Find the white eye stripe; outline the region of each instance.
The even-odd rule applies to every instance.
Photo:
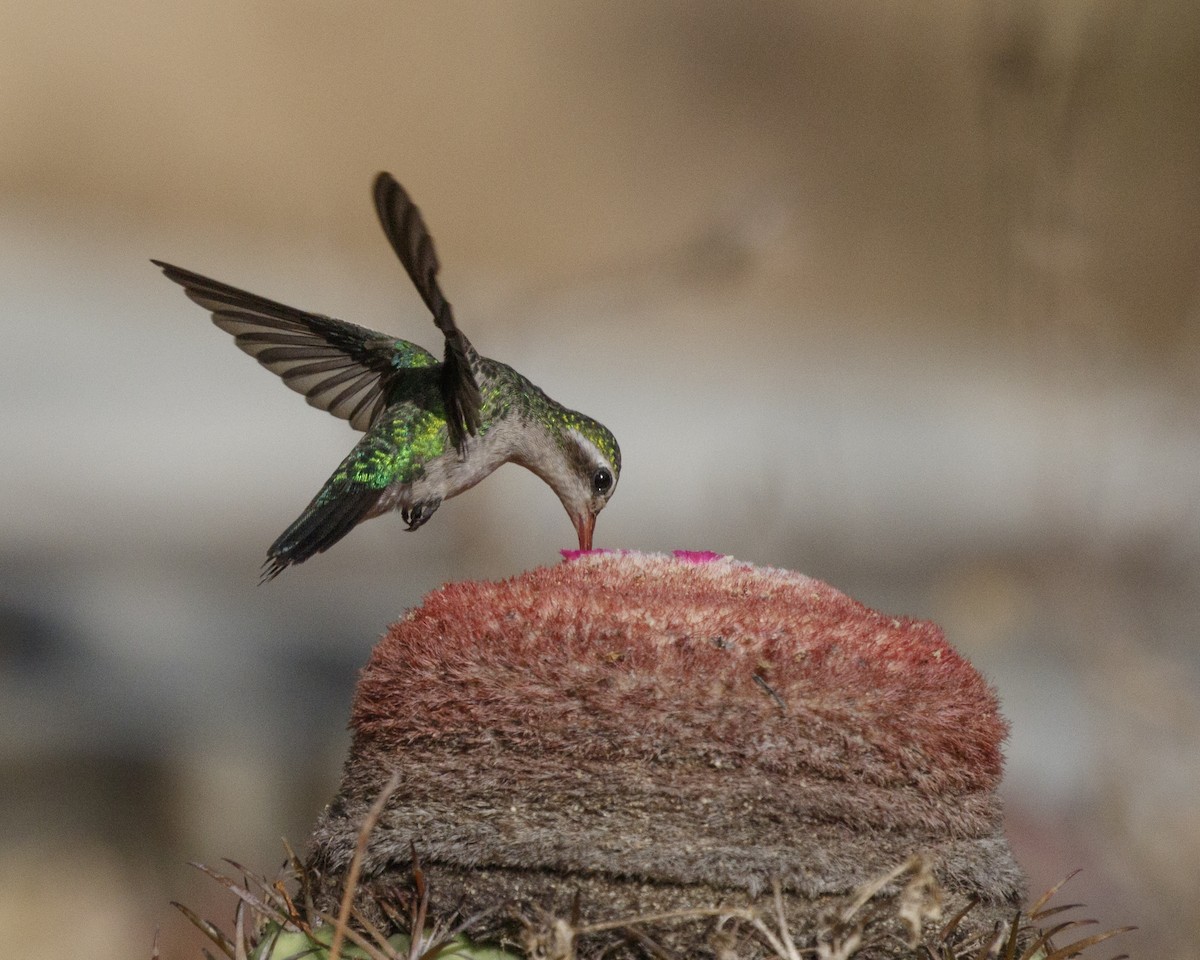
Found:
[[[571,428],[568,433],[575,441],[583,457],[584,462],[591,464],[593,472],[604,466],[615,479],[615,470],[610,462],[592,441],[579,431]]]

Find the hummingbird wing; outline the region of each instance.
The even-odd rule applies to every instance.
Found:
[[[480,426],[482,398],[474,369],[478,357],[473,347],[456,325],[451,308],[436,280],[440,267],[433,241],[418,208],[401,185],[389,173],[381,172],[374,181],[373,196],[378,216],[384,232],[420,295],[432,313],[434,321],[445,337],[445,351],[442,372],[442,391],[453,444],[461,450],[468,434],[474,435]]]
[[[380,502],[389,489],[411,483],[422,476],[429,461],[445,453],[448,439],[446,424],[439,411],[417,400],[404,400],[389,407],[345,458],[302,513],[269,548],[262,579],[272,579],[285,569],[331,547],[360,522],[385,511],[389,506]],[[419,519],[410,523],[410,530],[424,522],[441,502],[437,499],[417,504]]]
[[[348,421],[356,429],[365,432],[383,408],[394,384],[410,369],[437,366],[437,359],[423,348],[347,322],[299,310],[160,261],[152,260],[169,279],[181,285],[189,298],[211,312],[214,324],[234,336],[236,345],[280,377],[288,387],[304,395],[309,404]]]

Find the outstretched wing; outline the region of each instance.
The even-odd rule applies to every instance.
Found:
[[[385,234],[422,298],[432,313],[434,321],[445,337],[445,353],[442,371],[442,389],[452,441],[461,449],[467,434],[476,434],[481,422],[481,395],[473,367],[478,358],[472,346],[456,325],[450,305],[442,293],[437,281],[439,265],[432,238],[417,207],[402,186],[389,173],[381,172],[374,181],[373,194],[376,209]]]
[[[405,368],[437,366],[437,359],[423,348],[344,321],[302,311],[163,262],[152,260],[167,277],[181,286],[189,298],[212,313],[213,323],[235,337],[236,345],[280,377],[288,387],[304,395],[309,404],[348,421],[357,430],[366,431],[386,402],[390,386]]]

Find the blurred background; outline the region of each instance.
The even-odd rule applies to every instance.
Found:
[[[271,874],[336,791],[354,677],[385,625],[446,579],[501,577],[556,560],[574,534],[554,495],[532,475],[510,466],[446,507],[416,536],[394,516],[359,528],[334,550],[257,587],[264,552],[355,441],[345,423],[313,410],[245,356],[147,262],[159,257],[303,308],[343,317],[438,348],[436,332],[375,224],[368,187],[378,169],[392,170],[419,201],[439,246],[445,288],[475,345],[611,427],[622,444],[626,472],[596,531],[599,547],[709,549],[814,575],[887,612],[934,618],[997,687],[1012,725],[1005,790],[1010,838],[1036,893],[1080,867],[1060,900],[1085,902],[1104,926],[1141,925],[1104,955],[1192,957],[1200,934],[1200,653],[1200,6],[1181,0],[994,0],[885,4],[852,0],[609,0],[568,4],[298,0],[174,5],[138,0],[1,3],[0,38],[0,926],[12,955],[69,956],[149,957],[156,929],[163,958],[198,957],[202,940],[168,904],[174,899],[227,925],[232,901],[185,862],[230,857]]]

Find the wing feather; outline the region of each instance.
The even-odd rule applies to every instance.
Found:
[[[389,387],[405,368],[437,366],[437,358],[420,347],[350,323],[293,308],[158,260],[154,261],[167,277],[181,286],[189,298],[211,312],[214,324],[232,335],[237,346],[283,380],[286,386],[305,396],[309,404],[346,420],[357,430],[366,431],[384,406]]]
[[[475,370],[479,358],[469,341],[456,325],[451,307],[440,289],[437,278],[440,267],[433,241],[419,210],[405,189],[388,173],[382,171],[376,178],[372,191],[377,213],[386,236],[417,290],[433,315],[434,321],[445,337],[441,390],[446,407],[448,424],[454,444],[461,449],[467,434],[475,434],[480,427],[482,399]]]

